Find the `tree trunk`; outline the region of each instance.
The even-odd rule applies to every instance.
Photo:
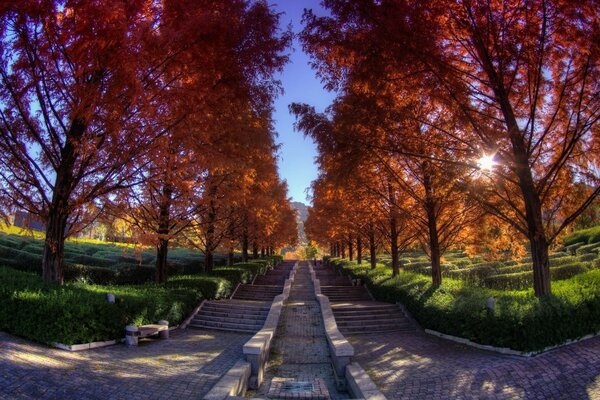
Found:
[[[425,200],[425,205],[428,223],[429,241],[430,255],[432,267],[431,273],[432,277],[432,284],[434,287],[438,287],[442,284],[441,267],[441,258],[439,240],[439,233],[437,228],[436,205],[436,201],[433,195],[431,183],[431,177],[426,171],[423,179],[426,197]]]
[[[349,260],[352,261],[353,261],[353,242],[351,238],[350,238],[348,242],[348,246]]]
[[[261,247],[261,258],[264,258],[266,253],[265,248],[266,247]]]
[[[388,182],[388,189],[390,208],[390,236],[391,250],[393,278],[399,274],[398,247],[398,235],[396,215],[396,203],[394,190],[391,184]]]
[[[234,262],[234,248],[230,246],[227,259],[227,265],[229,266],[233,266]]]
[[[390,217],[390,242],[391,246],[392,268],[392,272],[393,270],[392,276],[394,277],[398,275],[399,273],[398,246],[398,241],[397,222],[395,216]]]
[[[167,261],[169,240],[170,210],[173,189],[171,185],[166,182],[163,187],[159,209],[159,215],[158,238],[159,242],[157,246],[156,275],[156,282],[160,284],[165,284],[168,278],[167,269]]]
[[[157,246],[156,272],[156,282],[159,284],[165,284],[168,278],[167,269],[167,263],[169,239],[159,238],[159,242]]]
[[[360,235],[358,235],[356,240],[357,258],[357,262],[358,264],[362,264],[362,241]]]
[[[242,241],[242,262],[248,262],[248,236],[246,231],[244,231]]]
[[[369,234],[369,243],[370,259],[371,269],[375,269],[376,267],[376,249],[375,238],[374,229],[371,223]]]
[[[214,255],[212,250],[206,250],[205,253],[205,271],[208,272],[212,272],[214,267]]]
[[[481,37],[474,35],[474,43],[483,68],[486,73],[494,91],[494,97],[502,112],[511,143],[514,160],[514,169],[518,178],[524,205],[527,225],[527,235],[530,242],[534,277],[534,294],[538,297],[551,294],[551,283],[549,265],[549,247],[543,222],[541,201],[532,175],[527,148],[522,132],[518,125],[516,116],[501,77],[497,72],[487,49]]]
[[[343,240],[341,244],[340,243],[341,251],[341,257],[345,259],[346,257],[346,250]]]
[[[48,215],[46,223],[46,233],[42,263],[42,277],[45,283],[63,283],[63,277],[62,266],[64,254],[64,244],[66,236],[67,224],[70,211],[69,199],[74,188],[74,178],[73,174],[78,155],[75,145],[80,142],[87,124],[79,118],[74,118],[66,136],[65,144],[61,150],[61,156],[60,163],[57,169],[51,202],[48,209]]]
[[[253,259],[257,259],[258,257],[258,247],[256,243],[257,242],[253,242]]]
[[[42,276],[45,283],[56,283],[63,284],[63,279],[62,266],[64,254],[65,233],[68,215],[65,213],[60,213],[51,209],[46,228],[46,235],[42,266]]]

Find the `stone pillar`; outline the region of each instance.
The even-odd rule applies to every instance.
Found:
[[[169,322],[166,320],[161,320],[157,322],[159,323],[157,324],[165,326],[168,328],[165,330],[163,330],[159,332],[159,338],[162,339],[169,339],[169,328],[168,330]]]
[[[127,325],[125,328],[125,334],[126,344],[130,346],[137,346],[138,344],[139,334],[139,330],[137,326],[131,325]]]

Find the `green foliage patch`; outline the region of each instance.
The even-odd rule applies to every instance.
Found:
[[[510,348],[523,351],[538,351],[548,346],[556,345],[600,330],[600,269],[580,273],[571,278],[553,282],[553,295],[540,298],[535,297],[532,289],[516,291],[500,290],[470,286],[461,280],[446,278],[438,289],[431,286],[431,278],[413,272],[403,272],[392,278],[391,270],[380,263],[373,271],[366,265],[358,265],[350,261],[333,258],[328,260],[330,265],[366,283],[372,294],[380,301],[403,303],[424,327],[468,339],[478,343]],[[486,302],[489,297],[496,298],[496,306],[493,313],[487,311]],[[567,265],[568,268],[577,269],[580,267]]]

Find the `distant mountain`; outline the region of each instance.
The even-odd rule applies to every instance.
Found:
[[[307,221],[306,220],[308,216],[308,206],[301,202],[292,202],[291,204],[294,209],[298,210],[298,217],[303,223]]]
[[[304,244],[308,242],[306,236],[304,229],[304,224],[308,216],[308,206],[301,202],[292,202],[291,204],[294,209],[297,210],[297,222],[298,236],[300,244]]]

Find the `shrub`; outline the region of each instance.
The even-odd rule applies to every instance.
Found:
[[[212,272],[213,276],[216,276],[224,278],[228,280],[233,284],[242,283],[249,283],[252,279],[253,275],[251,271],[245,268],[231,267],[215,267]]]
[[[76,264],[65,264],[63,267],[63,274],[65,282],[83,282],[91,284],[104,285],[114,284],[116,280],[116,271],[112,269],[99,267],[93,267]]]
[[[431,279],[417,274],[406,272],[392,278],[390,270],[377,268],[373,273],[361,266],[342,263],[332,258],[330,264],[366,282],[371,292],[379,301],[402,302],[424,327],[449,334],[467,338],[476,342],[525,351],[540,350],[547,346],[554,345],[600,330],[600,270],[580,274],[570,279],[558,281],[553,284],[554,295],[541,298],[535,297],[531,289],[524,291],[501,291],[469,286],[458,280],[445,279],[439,288],[431,287]],[[486,310],[486,299],[491,296],[496,298],[496,308],[492,314]]]
[[[598,253],[600,249],[600,243],[592,243],[585,245],[581,246],[576,249],[576,254],[578,255],[582,255],[590,253],[598,254]]]
[[[564,257],[553,258],[551,257],[549,261],[551,267],[564,265],[567,264],[577,261],[577,258],[573,256],[562,256]]]
[[[577,262],[578,261],[583,262],[589,262],[594,260],[599,257],[597,254],[593,253],[587,253],[576,257]]]
[[[247,269],[251,271],[252,276],[254,276],[265,273],[269,265],[266,261],[258,262],[256,262],[261,260],[252,260],[251,262],[243,263],[237,263],[232,266],[235,268],[240,268]]]
[[[577,243],[600,243],[600,226],[590,228],[573,232],[572,234],[568,235],[563,239],[563,243],[567,246]]]
[[[450,278],[457,279],[461,279],[474,284],[480,282],[484,279],[496,273],[496,269],[489,265],[479,265],[479,266],[470,268],[458,269],[450,271],[446,271],[444,275]]]
[[[198,274],[196,275],[180,275],[172,278],[166,283],[166,287],[191,288],[200,292],[203,298],[210,299],[219,299],[231,297],[233,287],[232,282],[224,278]]]
[[[151,285],[134,287],[120,286],[102,286],[78,284],[52,285],[45,285],[38,276],[8,268],[0,268],[0,330],[48,344],[56,342],[67,344],[83,343],[123,338],[123,328],[129,324],[139,324],[153,323],[164,318],[174,325],[184,319],[198,303],[200,297],[198,291],[190,288],[163,288]],[[105,297],[108,292],[115,294],[117,300],[115,304],[107,303]]]
[[[41,274],[42,268],[42,255],[32,254],[28,252],[0,245],[0,265],[4,265],[23,271],[35,272],[36,273]]]
[[[584,243],[576,243],[565,247],[565,249],[569,254],[574,255],[576,254],[576,250],[580,247],[584,245]]]
[[[135,285],[142,284],[150,282],[154,282],[156,278],[156,268],[148,266],[135,266],[133,267],[128,267],[119,269],[116,275],[116,284],[121,285]]]
[[[90,256],[82,254],[74,254],[64,258],[67,261],[76,264],[81,264],[91,266],[110,268],[114,266],[115,262],[114,260],[106,259],[93,256]]]

